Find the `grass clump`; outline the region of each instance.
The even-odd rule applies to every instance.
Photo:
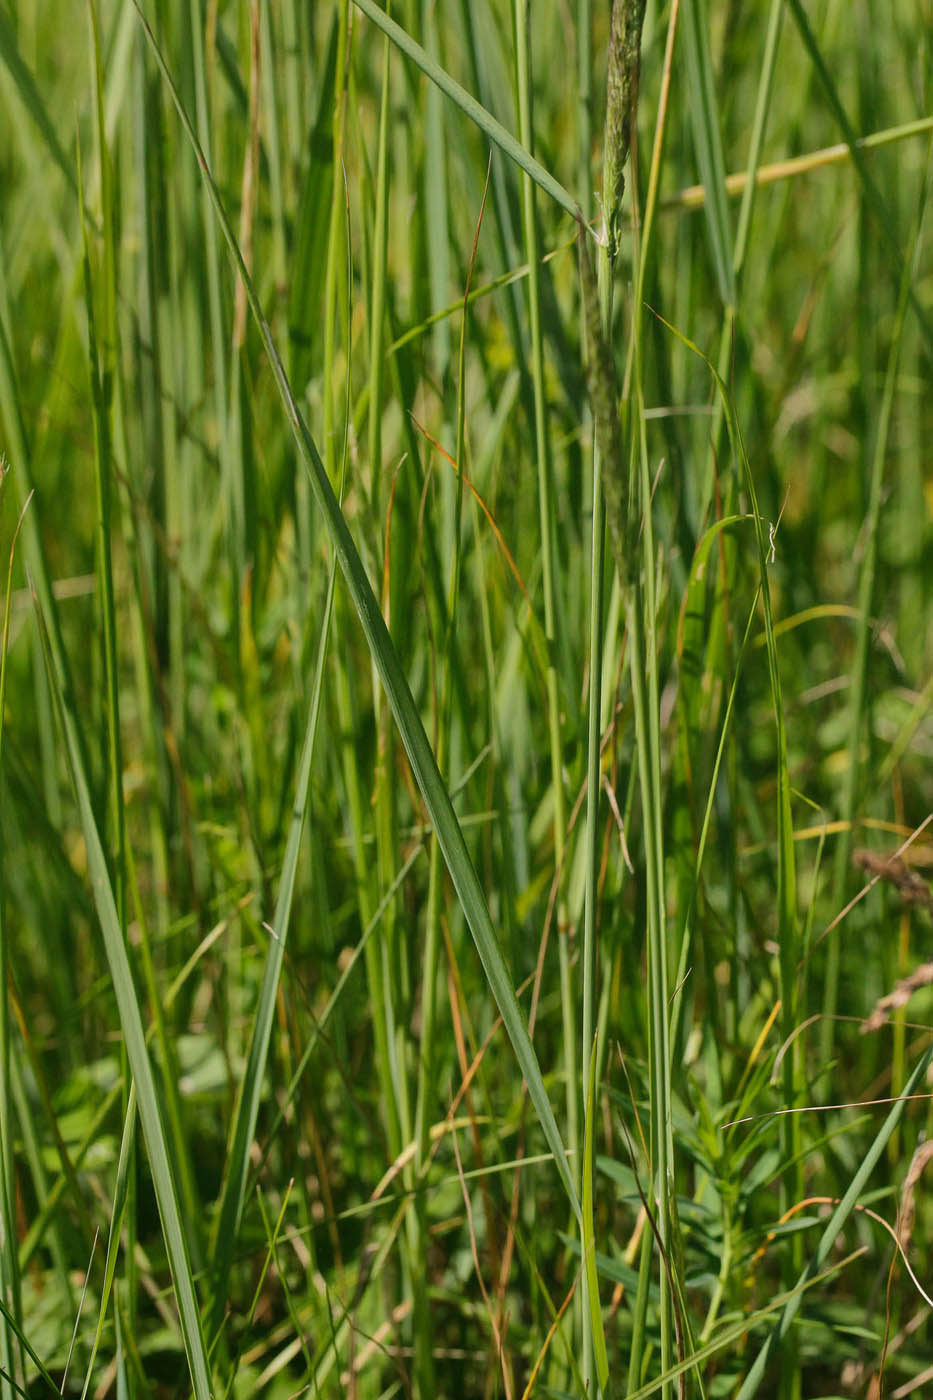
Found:
[[[85,38],[29,3],[0,14],[0,95],[7,118],[0,205],[0,547],[4,559],[0,750],[0,1392],[153,1395],[837,1395],[923,1387],[930,1321],[915,1279],[930,1225],[923,1184],[927,1123],[931,697],[930,298],[924,218],[930,186],[929,31],[913,6],[895,4],[884,27],[791,6],[466,6],[126,6],[89,0]]]

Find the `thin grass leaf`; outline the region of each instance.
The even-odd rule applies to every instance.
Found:
[[[384,346],[386,315],[386,294],[388,251],[388,142],[390,95],[390,42],[384,38],[381,73],[381,94],[377,151],[376,197],[373,237],[373,271],[370,308],[369,414],[368,435],[370,468],[373,474],[373,498],[374,513],[378,512],[383,464],[382,443],[383,389],[385,358]]]
[[[433,80],[423,93],[424,163],[422,180],[425,247],[430,304],[435,308],[444,306],[454,279],[451,261],[451,232],[448,214],[450,195],[449,183],[450,151],[445,125],[449,109],[444,100],[443,89]],[[427,61],[440,72],[437,6],[425,3],[422,7],[421,20]],[[451,365],[451,336],[446,320],[437,322],[432,334],[434,361],[442,383],[447,381]]]
[[[597,1038],[594,1037],[590,1058],[589,1079],[585,1112],[583,1180],[582,1187],[582,1242],[587,1284],[588,1324],[591,1331],[596,1365],[596,1374],[600,1393],[605,1395],[609,1374],[609,1367],[604,1326],[600,1302],[597,1272],[593,1190],[594,1164],[594,1125],[597,1108],[596,1095]]]
[[[60,1396],[61,1392],[23,1330],[20,1324],[4,1303],[0,1300],[0,1314],[5,1322],[16,1335],[25,1352],[36,1367],[41,1380],[53,1396]],[[31,1392],[24,1389],[8,1374],[3,1376],[4,1381],[15,1389],[17,1393],[31,1400]]]
[[[209,197],[202,188],[201,211],[204,241],[203,258],[206,265],[211,353],[213,369],[213,395],[221,460],[226,464],[228,451],[233,452],[235,448],[229,428],[230,404],[228,400],[226,358],[228,339],[226,332],[221,283],[222,279],[221,249],[215,221],[212,217]],[[186,21],[185,39],[190,46],[190,72],[194,82],[196,124],[200,147],[210,163],[211,155],[204,28],[200,4],[194,3],[180,10]],[[233,492],[242,500],[242,483],[239,479],[239,470],[234,470],[231,484]],[[234,345],[230,353],[236,358],[237,350]],[[243,465],[237,458],[236,469]]]
[[[771,0],[764,52],[759,80],[747,165],[747,181],[742,194],[733,254],[733,269],[737,280],[741,272],[747,247],[756,192],[759,184],[760,159],[773,92],[773,84],[784,6],[783,0]],[[728,178],[726,178],[726,193],[730,193]]]
[[[15,1186],[13,1145],[14,1135],[11,1108],[11,1027],[9,993],[9,934],[6,921],[6,885],[4,840],[0,832],[0,1290],[12,1313],[18,1314],[21,1307],[20,1278],[17,1235],[14,1211]],[[26,500],[14,530],[10,550],[4,599],[2,630],[0,634],[0,791],[4,788],[2,758],[14,559],[22,518],[31,501],[31,494]],[[14,1340],[15,1335],[4,1318],[0,1351],[6,1368],[11,1374],[22,1375],[22,1356]],[[3,499],[8,467],[0,454],[0,505]]]
[[[487,905],[448,792],[444,785],[396,651],[383,620],[381,611],[318,451],[294,397],[253,284],[244,263],[221,197],[151,28],[136,5],[155,59],[169,90],[207,186],[215,212],[237,269],[242,277],[268,359],[318,505],[326,521],[334,548],[394,715],[408,757],[428,811],[487,978],[529,1089],[530,1095],[572,1208],[579,1220],[580,1206],[561,1138],[540,1069],[498,942]]]
[[[281,876],[257,1010],[230,1139],[213,1247],[214,1266],[212,1279],[215,1318],[226,1301],[230,1266],[242,1216],[249,1165],[249,1154],[255,1132],[287,938],[308,801],[312,763],[320,713],[324,671],[333,608],[335,566],[331,568],[310,701]]]
[[[546,193],[574,218],[579,212],[577,201],[487,110],[458,83],[404,30],[371,0],[353,0],[357,7],[459,107],[476,125]]]
[[[180,1214],[171,1153],[162,1118],[140,1010],[106,860],[95,819],[74,720],[65,698],[62,682],[51,655],[41,602],[34,596],[37,619],[51,687],[67,751],[87,855],[88,868],[127,1051],[137,1090],[146,1144],[196,1400],[211,1400],[210,1374],[185,1233]]]
[[[129,1198],[129,1173],[135,1150],[136,1114],[136,1101],[135,1086],[131,1085],[124,1122],[114,1190],[113,1202],[97,1324],[88,1361],[80,1400],[85,1400],[92,1380],[95,1362],[103,1333],[116,1267]]]
[[[718,115],[709,33],[709,19],[705,0],[684,0],[682,28],[687,68],[687,83],[695,146],[702,184],[706,193],[704,207],[708,236],[721,299],[725,308],[734,306],[736,295],[729,211],[726,194],[725,169]]]

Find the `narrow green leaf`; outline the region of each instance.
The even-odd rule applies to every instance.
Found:
[[[85,844],[94,898],[117,1002],[126,1049],[136,1086],[146,1144],[196,1400],[211,1400],[210,1373],[186,1240],[180,1213],[171,1154],[164,1126],[140,1010],[106,860],[95,819],[74,718],[66,702],[62,680],[51,656],[44,614],[38,598],[33,595],[48,674],[66,746]]]
[[[331,569],[314,679],[282,870],[257,1011],[232,1131],[214,1242],[213,1308],[214,1318],[223,1313],[230,1264],[242,1214],[249,1164],[249,1152],[254,1136],[289,925],[308,799],[312,762],[323,690],[323,674],[333,608],[335,569]]]
[[[573,217],[579,216],[578,202],[530,153],[516,138],[512,135],[472,96],[458,83],[404,30],[371,0],[353,0],[357,7],[459,107],[470,119],[546,193]]]
[[[724,306],[734,306],[735,296],[732,244],[725,177],[725,167],[715,93],[715,84],[709,38],[709,20],[705,0],[686,0],[683,9],[683,29],[688,82],[688,92],[696,152],[701,181],[706,193],[704,208],[708,234],[720,295]]]
[[[17,1231],[15,1227],[14,1134],[11,1107],[11,1022],[9,998],[10,948],[6,917],[5,851],[3,836],[0,832],[0,1293],[17,1314],[21,1305]],[[22,518],[31,501],[28,497],[14,529],[10,550],[0,636],[0,757],[2,757],[14,558]],[[21,1358],[16,1355],[13,1331],[5,1320],[0,1325],[0,1357],[9,1371],[21,1372]],[[0,503],[3,497],[8,466],[0,454]],[[0,762],[0,789],[3,784],[3,768]]]
[[[536,190],[528,174],[520,181],[523,251],[528,265],[527,310],[541,570],[547,647],[546,697],[554,860],[559,886],[567,848],[567,817],[563,749],[568,736],[562,723],[563,701],[558,677],[568,678],[568,643],[557,582],[558,566],[557,529],[558,516],[544,346],[544,289],[542,285]],[[577,995],[568,939],[560,937],[558,947],[567,1144],[576,1159],[580,1151],[577,1071],[576,1018]],[[534,139],[532,107],[532,52],[529,7],[521,0],[513,0],[514,86],[520,137],[527,150],[532,150]],[[565,893],[558,888],[557,921],[562,924],[565,914]]]
[[[584,1259],[587,1281],[587,1299],[599,1389],[605,1395],[609,1372],[605,1333],[599,1297],[593,1205],[595,1096],[598,1036],[594,1036],[591,1050],[584,1134],[584,1156],[582,1190],[582,1228]]]
[[[116,1176],[113,1205],[104,1272],[104,1283],[101,1295],[98,1319],[82,1389],[81,1400],[85,1400],[92,1380],[94,1366],[105,1324],[110,1296],[112,1290],[122,1233],[129,1197],[129,1170],[135,1144],[136,1102],[135,1086],[131,1085],[125,1116]]]
[[[317,448],[297,404],[220,195],[154,35],[137,3],[137,8],[155,58],[195,154],[221,228],[240,276],[318,505],[325,518],[339,562],[385,691],[484,969],[526,1081],[531,1099],[575,1215],[579,1219],[580,1207],[563,1144],[532,1043],[495,932],[486,901],[449,796],[441,776],[396,651],[382,617],[381,611]]]

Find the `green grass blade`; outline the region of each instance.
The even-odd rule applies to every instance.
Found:
[[[597,1038],[594,1037],[591,1050],[584,1130],[584,1156],[582,1190],[582,1241],[587,1284],[587,1298],[589,1317],[586,1321],[591,1331],[596,1368],[596,1375],[600,1392],[605,1395],[609,1371],[604,1325],[600,1303],[597,1271],[593,1189],[594,1165],[594,1127],[597,1108],[596,1099]]]
[[[373,481],[373,511],[378,513],[382,484],[382,432],[384,368],[385,364],[384,333],[386,318],[386,303],[388,220],[388,140],[390,93],[390,45],[387,37],[383,44],[381,76],[382,88],[380,104],[372,262],[373,268],[370,310],[369,416],[368,429],[369,458]]]
[[[725,168],[716,101],[706,0],[684,0],[682,27],[684,40],[689,97],[696,153],[702,184],[706,192],[704,209],[710,246],[720,294],[724,306],[731,307],[735,302],[735,281],[733,267],[732,240],[725,180]]]
[[[77,143],[77,169],[85,309],[87,320],[87,353],[94,438],[95,488],[97,512],[97,561],[103,629],[107,736],[108,794],[107,807],[112,843],[110,856],[116,906],[123,934],[126,939],[126,821],[123,788],[124,769],[120,727],[119,670],[112,542],[117,533],[113,508],[114,459],[127,460],[121,405],[120,341],[116,310],[118,296],[111,154],[106,137],[103,65],[96,0],[89,0],[94,72],[95,128],[102,230],[102,279],[103,325],[101,338],[98,334],[87,220],[84,213],[81,145]],[[130,1132],[127,1144],[132,1161],[124,1167],[123,1190],[128,1191],[121,1210],[121,1222],[128,1202],[130,1208],[126,1216],[128,1247],[125,1260],[131,1325],[135,1325],[137,1303],[135,1185],[135,1133]],[[135,1120],[135,1097],[131,1073],[125,1052],[122,1056],[125,1107],[130,1120]],[[107,1307],[102,1305],[101,1320]]]
[[[449,144],[445,127],[448,111],[443,92],[435,80],[424,91],[424,155],[422,176],[425,247],[430,305],[435,310],[446,304],[453,281],[451,261],[451,234],[449,216]],[[442,71],[437,55],[440,51],[436,6],[428,0],[422,6],[422,27],[427,61],[438,71]],[[434,327],[432,338],[436,369],[442,383],[447,381],[451,365],[451,334],[446,320],[441,320]]]
[[[546,384],[536,191],[532,179],[522,179],[522,227],[525,257],[529,267],[528,308],[534,412],[534,440],[537,477],[538,511],[547,654],[546,690],[553,810],[554,861],[558,880],[558,928],[566,928],[565,879],[564,865],[567,845],[567,819],[564,783],[563,744],[559,675],[566,653],[556,580],[558,565],[556,496],[550,422]],[[576,1157],[579,1152],[579,1091],[577,1073],[574,976],[567,937],[558,935],[568,1147]],[[515,0],[513,7],[517,101],[520,133],[527,148],[533,145],[531,45],[528,8],[521,0]]]
[[[14,1140],[11,1106],[11,1026],[9,996],[9,934],[6,923],[5,852],[3,839],[0,833],[0,1293],[13,1314],[18,1315],[21,1306],[18,1250],[14,1211],[15,1186],[13,1144]],[[11,543],[4,599],[2,630],[0,634],[0,790],[3,784],[2,755],[14,558],[22,515],[21,511]],[[0,1335],[0,1356],[7,1371],[15,1377],[21,1373],[21,1359],[16,1353],[13,1331],[4,1317]],[[0,504],[2,504],[8,468],[0,457]],[[5,1381],[2,1394],[9,1392]],[[28,498],[24,510],[30,505]]]
[[[747,163],[748,180],[742,195],[733,253],[733,267],[736,278],[740,275],[749,241],[749,234],[758,183],[757,179],[765,133],[773,92],[773,85],[784,7],[783,0],[772,0],[769,16]]]
[[[213,1250],[214,1266],[212,1281],[214,1318],[221,1317],[226,1298],[229,1270],[241,1219],[249,1166],[249,1153],[256,1125],[288,932],[307,807],[313,757],[321,704],[324,670],[333,606],[335,571],[332,566],[319,643],[318,654],[280,882],[254,1026],[232,1130]]]
[[[105,857],[97,827],[73,716],[66,702],[62,681],[51,657],[42,607],[36,598],[36,611],[49,675],[67,751],[87,854],[88,869],[129,1060],[135,1081],[146,1144],[196,1400],[211,1400],[210,1373],[186,1239],[179,1208],[171,1152],[165,1131],[134,982]]]
[[[91,1348],[80,1400],[85,1400],[92,1380],[94,1365],[102,1337],[117,1264],[124,1223],[130,1198],[130,1168],[135,1154],[136,1106],[135,1086],[131,1086],[126,1109],[115,1183],[113,1204],[104,1270],[104,1282],[100,1300],[98,1320]]]
[[[172,96],[206,184],[219,223],[244,286],[284,406],[320,510],[326,522],[337,557],[391,707],[414,774],[423,797],[492,992],[503,1019],[558,1172],[577,1219],[580,1214],[579,1201],[541,1071],[498,941],[486,901],[448,792],[445,787],[393,643],[386,628],[380,608],[315,443],[299,409],[214,180],[169,71],[146,19],[137,5],[157,64]]]
[[[574,218],[579,213],[577,202],[569,192],[488,111],[457,82],[403,29],[371,0],[353,0],[357,6],[472,121],[546,193]]]

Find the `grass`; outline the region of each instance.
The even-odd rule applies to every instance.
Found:
[[[67,29],[29,2],[0,10],[0,94],[5,120],[0,213],[0,1395],[613,1395],[790,1396],[922,1393],[931,1341],[927,1305],[880,1221],[895,1229],[921,1283],[933,1216],[923,1187],[933,1000],[923,966],[930,920],[933,576],[930,374],[931,16],[899,0],[880,23],[867,7],[652,5],[555,5],[127,5],[91,0]]]

